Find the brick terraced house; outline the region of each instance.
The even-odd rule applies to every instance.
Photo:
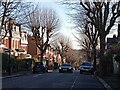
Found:
[[[21,59],[26,58],[26,56],[28,57],[27,51],[28,47],[27,44],[28,46],[27,35],[27,34],[24,30],[21,25],[15,22],[16,21],[10,18],[9,20],[5,22],[1,33],[1,38],[3,37],[5,38],[1,40],[0,43],[1,41],[0,46],[1,50],[0,52],[10,53],[9,52],[10,50],[11,54],[12,55],[16,57],[16,58]],[[5,30],[9,32],[10,33],[7,33],[6,37],[4,37],[5,34],[4,30],[5,32]]]

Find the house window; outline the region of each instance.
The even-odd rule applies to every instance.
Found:
[[[8,41],[7,43],[7,41],[9,40],[5,39],[4,40],[4,44],[6,48],[7,46]]]
[[[4,45],[6,45],[7,44],[7,40],[5,38],[4,40]]]
[[[6,39],[6,47],[9,47],[9,41],[10,40]]]
[[[16,39],[15,44],[15,48],[18,48],[18,43]]]
[[[14,49],[14,41],[16,40],[13,40],[12,42],[12,46]]]
[[[16,26],[14,24],[14,31],[16,31]]]

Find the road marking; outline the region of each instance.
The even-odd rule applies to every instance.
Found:
[[[78,77],[76,75],[76,77],[71,87],[71,90],[73,88]]]
[[[37,77],[43,74],[36,74],[38,75],[34,75],[33,77]]]

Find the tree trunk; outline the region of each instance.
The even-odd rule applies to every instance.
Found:
[[[62,65],[64,63],[63,58],[63,54],[61,54],[61,59]]]
[[[108,75],[114,74],[113,73],[113,52],[112,54],[113,51],[112,50],[108,52],[108,55],[106,60],[107,62],[107,72],[106,70],[107,74]]]
[[[104,75],[106,71],[105,68],[106,70],[105,66],[106,68],[104,61],[105,63],[104,51],[105,53],[105,36],[106,35],[102,34],[100,36],[100,59],[99,68],[99,72],[100,76],[104,76]]]
[[[119,63],[118,66],[119,64],[118,69],[118,74],[120,77],[120,62],[117,63]]]
[[[94,65],[94,70],[96,70],[96,45],[94,43],[93,48],[94,52],[93,53]]]
[[[43,57],[44,53],[45,52],[41,51],[41,55],[40,59],[41,63],[43,61]]]
[[[63,49],[63,45],[62,47],[61,55],[62,65],[64,63],[63,58],[64,53]]]

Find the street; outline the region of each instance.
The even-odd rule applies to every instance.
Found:
[[[88,88],[92,89],[96,89],[97,90],[101,89],[103,90],[104,88],[104,87],[95,76],[87,73],[81,74],[80,75],[79,71],[75,71],[72,73],[60,73],[57,71],[53,71],[55,72],[51,72],[42,74],[30,74],[17,77],[7,78],[2,80],[3,83],[2,88],[47,88],[45,89],[50,88],[64,88],[73,89],[77,88],[75,89],[81,88],[88,89]]]

